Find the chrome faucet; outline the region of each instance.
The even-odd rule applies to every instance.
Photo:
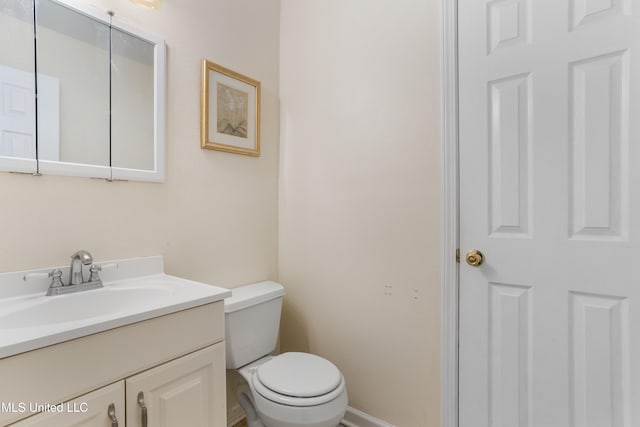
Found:
[[[101,269],[100,266],[93,264],[90,269],[90,278],[85,283],[82,269],[84,265],[89,265],[93,263],[93,258],[89,252],[85,250],[79,250],[71,256],[69,284],[62,283],[62,270],[56,269],[48,274],[53,279],[46,295],[57,295],[71,293],[85,290],[101,288],[103,285],[98,273]]]
[[[70,285],[74,285],[83,284],[84,280],[82,270],[82,265],[88,265],[92,264],[93,260],[92,256],[88,251],[84,250],[79,250],[71,256],[70,275]]]

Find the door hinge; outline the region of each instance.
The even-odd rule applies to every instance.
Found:
[[[460,249],[458,248],[457,247],[455,256],[456,258],[456,262],[459,263],[460,263]]]

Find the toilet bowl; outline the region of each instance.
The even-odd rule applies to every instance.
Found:
[[[246,382],[246,386],[239,392],[244,394],[252,405],[260,421],[268,427],[291,427],[298,426],[321,427],[336,427],[343,417],[347,404],[347,394],[344,379],[337,368],[325,359],[306,353],[285,353],[276,357],[268,356],[240,369],[239,372]],[[262,426],[257,423],[248,427]]]
[[[233,289],[233,296],[225,301],[227,368],[237,370],[245,382],[237,390],[239,403],[246,412],[248,427],[337,427],[345,412],[348,400],[345,381],[338,368],[331,362],[319,356],[307,353],[291,352],[273,356],[269,354],[275,349],[284,288],[275,282],[262,282]]]

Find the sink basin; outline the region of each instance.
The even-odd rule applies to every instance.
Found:
[[[229,290],[160,273],[138,277],[124,278],[104,283],[104,288],[82,291],[65,295],[45,296],[46,291],[5,298],[0,298],[0,358],[9,356],[53,344],[178,311],[221,300],[231,295]]]
[[[42,296],[25,300],[23,304],[17,304],[14,300],[11,308],[3,311],[0,303],[0,313],[9,312],[5,314],[0,314],[0,330],[18,328],[28,328],[51,325],[68,322],[79,322],[111,315],[111,314],[132,312],[161,303],[169,303],[171,296],[176,292],[168,286],[156,286],[152,283],[145,287],[117,286],[111,286],[99,289],[52,297]]]

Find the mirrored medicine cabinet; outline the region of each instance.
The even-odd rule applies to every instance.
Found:
[[[107,13],[73,0],[0,0],[0,170],[39,174],[57,174],[121,180],[164,181],[165,42],[161,39],[143,33]]]

